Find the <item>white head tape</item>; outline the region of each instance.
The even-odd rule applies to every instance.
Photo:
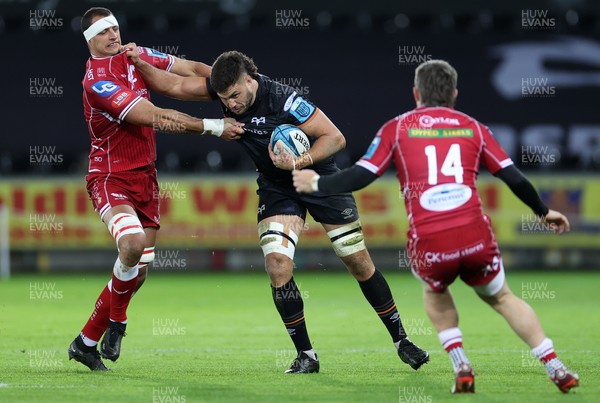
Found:
[[[115,26],[119,27],[119,25],[116,19],[113,15],[111,15],[100,19],[95,22],[86,30],[83,33],[86,40],[87,41],[91,40],[95,36],[106,29]]]

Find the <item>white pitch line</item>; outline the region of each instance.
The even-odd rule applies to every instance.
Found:
[[[127,351],[135,354],[160,353],[224,353],[237,354],[241,350],[235,349],[205,349],[132,349]],[[325,351],[329,353],[386,353],[393,352],[393,345],[389,348],[369,349],[354,348],[344,349],[323,349],[320,351]],[[521,349],[468,349],[467,353],[487,354],[510,353],[520,353],[530,350],[525,346]],[[599,354],[600,350],[570,350],[556,349],[557,353],[582,354]],[[288,348],[277,349],[278,350],[268,349],[251,350],[256,354],[275,353],[283,351],[294,351]],[[438,354],[447,353],[443,349],[430,349],[429,353]]]
[[[21,389],[70,389],[81,388],[81,385],[7,385],[6,383],[6,387]],[[96,386],[94,385],[86,385],[87,388],[96,388]]]

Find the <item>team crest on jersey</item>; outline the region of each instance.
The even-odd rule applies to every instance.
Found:
[[[308,118],[314,111],[316,107],[313,106],[301,97],[298,97],[292,104],[290,109],[290,113],[300,121],[300,123],[304,123]]]
[[[266,123],[266,119],[263,115],[263,117],[252,117],[251,122],[251,123],[258,124],[256,125],[263,123],[261,124],[265,124]]]

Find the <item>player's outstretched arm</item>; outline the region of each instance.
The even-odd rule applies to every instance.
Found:
[[[529,180],[522,174],[520,170],[513,165],[509,165],[495,173],[494,175],[504,181],[518,198],[524,203],[532,209],[534,213],[538,216],[541,222],[548,223],[555,232],[561,234],[570,230],[570,225],[568,219],[564,215],[557,211],[551,210],[544,204],[539,195]]]
[[[230,118],[224,119],[200,119],[172,109],[166,109],[158,108],[149,101],[142,98],[135,105],[127,114],[123,119],[128,123],[141,126],[152,126],[155,130],[178,134],[205,134],[214,135],[229,140],[237,140],[244,131],[235,120]]]
[[[312,193],[318,191],[328,194],[335,194],[349,192],[361,189],[367,186],[378,178],[377,175],[358,165],[355,165],[330,175],[320,176],[314,171],[309,169],[301,170],[292,171],[294,187],[298,193]]]
[[[123,46],[123,49],[134,64],[144,79],[145,83],[153,90],[159,92],[160,94],[181,100],[213,100],[208,90],[207,83],[207,79],[203,77],[185,77],[156,68],[140,58],[135,43],[129,43]]]
[[[182,59],[174,56],[174,62],[170,70],[170,72],[180,76],[191,77],[210,77],[211,71],[211,67],[204,63],[195,61]]]

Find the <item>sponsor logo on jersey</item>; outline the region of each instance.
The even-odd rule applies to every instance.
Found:
[[[128,197],[122,194],[118,193],[111,193],[111,196],[118,200],[127,200],[128,198]]]
[[[243,129],[246,132],[253,133],[259,135],[270,135],[272,131],[273,130],[261,130],[249,127],[250,126],[244,126]]]
[[[111,96],[114,92],[121,88],[120,87],[120,86],[110,81],[100,81],[92,85],[92,90],[98,94],[103,97],[107,97]]]
[[[120,291],[113,287],[113,290],[118,294],[122,294],[120,295],[126,294],[129,290]]]
[[[147,50],[148,56],[153,57],[163,58],[167,58],[167,55],[158,51],[154,50],[155,49],[146,48]]]
[[[285,103],[284,106],[284,111],[288,111],[291,107],[294,99],[297,94],[297,93],[295,90],[288,98]]]
[[[370,159],[374,154],[381,140],[381,137],[375,137],[371,143],[367,151],[363,157],[361,158],[366,159]]]
[[[459,258],[468,256],[481,251],[484,249],[484,242],[480,242],[475,245],[465,248],[452,251],[438,252],[426,252],[425,257],[426,261],[432,263],[440,263],[459,259]]]
[[[460,125],[459,120],[455,118],[439,117],[432,117],[428,115],[421,115],[419,119],[419,124],[421,127],[430,128],[435,124],[444,124],[456,126]]]
[[[112,100],[112,106],[116,108],[117,108],[122,105],[122,103],[131,95],[127,92],[124,91],[120,93]]]
[[[409,137],[427,138],[439,138],[462,137],[473,137],[473,133],[472,129],[461,128],[457,129],[450,128],[430,129],[422,129],[410,128],[408,134]]]
[[[263,117],[252,117],[251,122],[251,123],[258,124],[256,125],[263,123],[261,124],[265,124],[266,123],[266,119],[263,115]]]
[[[423,192],[419,199],[420,206],[429,211],[439,212],[452,210],[461,206],[468,202],[472,195],[472,189],[464,184],[449,183],[435,186]]]
[[[87,80],[90,81],[94,79],[93,71],[92,69],[88,69],[87,72]]]
[[[292,104],[291,109],[290,107],[290,112],[300,123],[304,123],[312,114],[316,108],[306,101],[301,97],[298,97]]]
[[[353,216],[353,209],[351,208],[345,208],[341,213],[344,217],[345,215],[345,219],[350,218]]]

